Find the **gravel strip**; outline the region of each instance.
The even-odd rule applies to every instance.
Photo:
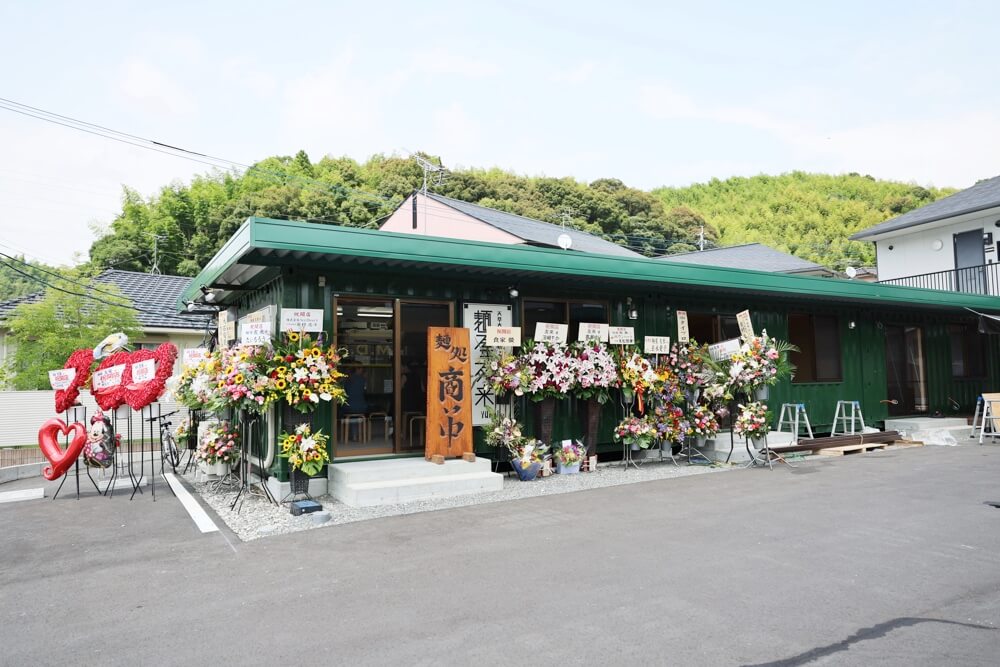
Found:
[[[229,510],[238,487],[222,487],[213,491],[214,483],[195,482],[191,474],[185,478],[194,489],[241,540],[248,541],[270,536],[385,517],[548,495],[568,493],[604,487],[675,478],[728,470],[738,467],[721,464],[709,465],[677,465],[650,461],[637,469],[623,470],[620,463],[601,464],[595,472],[572,475],[554,475],[529,482],[521,482],[513,475],[505,476],[502,491],[423,500],[406,503],[362,508],[348,506],[328,496],[316,497],[330,517],[322,523],[314,515],[291,516],[287,505],[276,507],[257,495],[247,497],[239,513]]]

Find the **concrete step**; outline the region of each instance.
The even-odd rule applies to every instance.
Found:
[[[503,476],[495,473],[487,472],[474,472],[468,474],[426,477],[342,485],[331,483],[330,493],[339,500],[350,506],[362,507],[409,502],[434,498],[440,498],[502,490],[503,484]]]
[[[449,459],[442,465],[433,464],[422,458],[406,458],[355,462],[335,463],[328,467],[330,480],[334,482],[348,484],[384,481],[390,479],[398,480],[428,477],[442,477],[468,474],[472,472],[491,472],[491,462],[487,459],[478,459],[474,462],[469,462],[459,459]]]

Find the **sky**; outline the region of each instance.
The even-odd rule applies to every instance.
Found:
[[[0,98],[242,163],[304,150],[315,160],[327,154],[364,160],[377,153],[405,156],[417,150],[440,156],[447,167],[499,167],[525,175],[571,176],[584,181],[611,176],[641,189],[796,170],[830,173],[856,172],[923,185],[966,187],[1000,172],[1000,95],[995,66],[1000,3],[842,2],[835,3],[723,2],[439,2],[153,3],[4,2],[0,6]],[[202,164],[133,147],[0,109],[0,250],[63,265],[85,260],[91,243],[119,212],[123,185],[149,196],[165,185],[209,170]]]

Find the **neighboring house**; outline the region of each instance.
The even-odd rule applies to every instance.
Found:
[[[727,268],[747,269],[761,271],[807,276],[830,277],[840,277],[839,273],[833,270],[759,243],[751,243],[742,245],[714,248],[708,250],[661,256],[657,260],[668,262]]]
[[[192,281],[189,277],[140,273],[120,270],[107,270],[95,277],[98,283],[113,285],[137,307],[149,312],[137,312],[136,317],[142,329],[142,335],[131,343],[134,349],[155,347],[164,342],[173,342],[181,354],[184,349],[199,347],[203,340],[208,319],[200,315],[177,315],[177,300]],[[39,302],[43,297],[44,291],[35,293],[0,303],[0,365],[4,364],[15,347],[4,322],[19,304]]]
[[[879,282],[979,294],[1000,295],[1000,269],[998,265],[997,243],[1000,239],[1000,175],[978,183],[967,189],[854,234],[850,239],[875,242]]]
[[[621,246],[593,235],[557,225],[431,193],[417,192],[406,199],[379,228],[384,231],[504,244],[522,244],[544,247],[559,248],[562,234],[569,239],[568,250],[581,252],[634,257],[641,256]]]

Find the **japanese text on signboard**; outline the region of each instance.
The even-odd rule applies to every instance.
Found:
[[[489,339],[490,331],[501,327],[509,332],[507,339],[513,338],[512,328],[508,326],[511,321],[511,306],[502,304],[466,303],[463,309],[463,326],[470,330],[472,348],[471,363],[473,378],[473,426],[479,426],[489,423],[489,411],[495,407],[495,398],[488,380],[488,367],[486,359],[492,344]],[[519,333],[517,343],[503,343],[511,346],[520,344]]]
[[[472,412],[470,348],[469,330],[465,328],[441,327],[428,327],[428,381],[425,456],[429,459],[435,455],[454,457],[472,451]]]

